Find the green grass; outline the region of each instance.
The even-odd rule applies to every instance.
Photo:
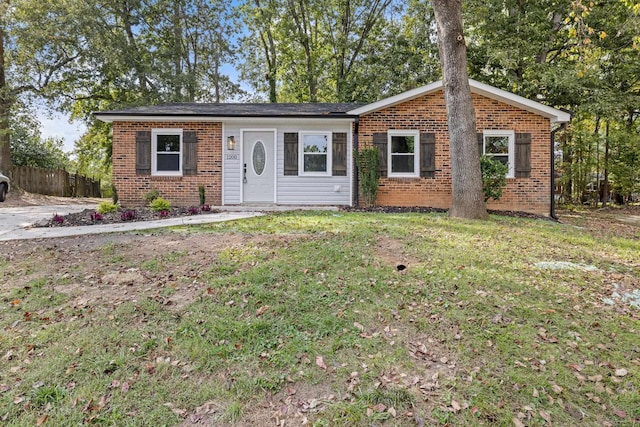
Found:
[[[45,414],[50,425],[177,425],[192,413],[217,425],[275,424],[274,413],[296,426],[306,417],[315,426],[424,425],[512,425],[516,416],[526,425],[544,425],[547,413],[555,425],[638,425],[640,421],[640,313],[618,301],[613,307],[602,303],[615,282],[640,289],[639,240],[618,235],[605,239],[587,230],[547,221],[494,217],[485,222],[450,220],[444,215],[307,212],[279,214],[235,222],[183,228],[177,231],[223,243],[231,235],[244,235],[246,244],[222,247],[198,273],[201,285],[191,303],[175,311],[151,298],[98,307],[75,307],[63,291],[71,279],[37,278],[25,285],[0,287],[0,369],[4,391],[0,395],[0,416],[8,426],[35,425]],[[170,274],[174,266],[189,260],[189,239],[183,247],[155,253],[135,265],[111,242],[94,253],[106,265],[121,263],[149,274]],[[566,261],[597,266],[598,271],[546,270],[535,267],[539,261]],[[17,280],[21,274],[11,263],[0,263],[0,279]],[[35,254],[20,265],[21,272],[33,271],[38,260]],[[205,402],[214,402],[217,409],[202,413]],[[179,291],[179,286],[161,291],[165,297]],[[409,266],[404,273],[394,269],[399,261]],[[623,367],[628,373],[615,376]]]

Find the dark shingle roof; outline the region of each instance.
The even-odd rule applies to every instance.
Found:
[[[94,112],[98,116],[170,116],[233,117],[350,117],[347,112],[363,105],[354,103],[216,103],[176,103],[153,106],[144,106],[117,110]]]

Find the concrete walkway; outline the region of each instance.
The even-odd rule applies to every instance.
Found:
[[[263,215],[268,211],[315,210],[336,210],[336,207],[259,206],[211,207],[221,211],[220,213],[206,214],[149,221],[127,222],[112,224],[80,226],[70,227],[32,228],[31,225],[45,219],[50,219],[54,214],[65,215],[69,213],[80,212],[85,209],[95,209],[95,204],[90,205],[62,205],[32,206],[12,208],[0,208],[0,241],[20,240],[42,238],[51,238],[105,233],[122,232],[174,226],[201,224],[228,221],[249,218]]]

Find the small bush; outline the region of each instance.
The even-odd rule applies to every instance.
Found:
[[[127,210],[127,211],[121,213],[121,220],[124,221],[131,221],[135,219],[136,217],[136,212],[131,210]]]
[[[188,209],[189,214],[192,215],[198,214],[199,210],[198,207],[194,206],[190,206]]]
[[[200,205],[204,205],[206,203],[205,186],[201,184],[198,188],[199,189],[199,193]]]
[[[96,209],[98,213],[102,214],[116,212],[118,207],[115,203],[104,201],[106,202],[101,202]]]
[[[154,189],[144,194],[144,200],[149,204],[156,200],[157,199],[161,196],[158,190]]]
[[[52,220],[54,224],[63,224],[64,222],[64,217],[60,215],[56,214],[55,213],[52,219]]]
[[[150,202],[149,207],[155,212],[159,212],[164,210],[169,211],[171,208],[171,203],[167,200],[161,197],[158,197],[154,199],[154,200]]]
[[[508,167],[501,162],[492,160],[491,158],[483,155],[480,160],[484,198],[485,202],[490,199],[497,200],[502,196],[503,191],[506,186],[506,175],[508,172]]]
[[[112,201],[114,205],[118,203],[119,200],[117,190],[114,184],[111,185],[112,195]]]
[[[103,220],[103,216],[101,213],[97,212],[91,214],[91,220],[94,222],[98,221],[102,221]]]
[[[166,210],[161,210],[158,212],[158,216],[161,218],[168,218],[170,215],[170,211]]]
[[[211,206],[207,204],[205,204],[201,206],[201,210],[207,212],[211,211]]]

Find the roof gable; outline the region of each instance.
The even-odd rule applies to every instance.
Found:
[[[471,92],[508,104],[550,119],[554,123],[562,123],[570,121],[571,115],[564,111],[550,107],[540,103],[477,81],[469,78],[469,83],[471,88]],[[414,99],[443,89],[443,80],[439,81],[369,104],[360,107],[347,112],[348,114],[361,116],[367,114],[400,104]]]

